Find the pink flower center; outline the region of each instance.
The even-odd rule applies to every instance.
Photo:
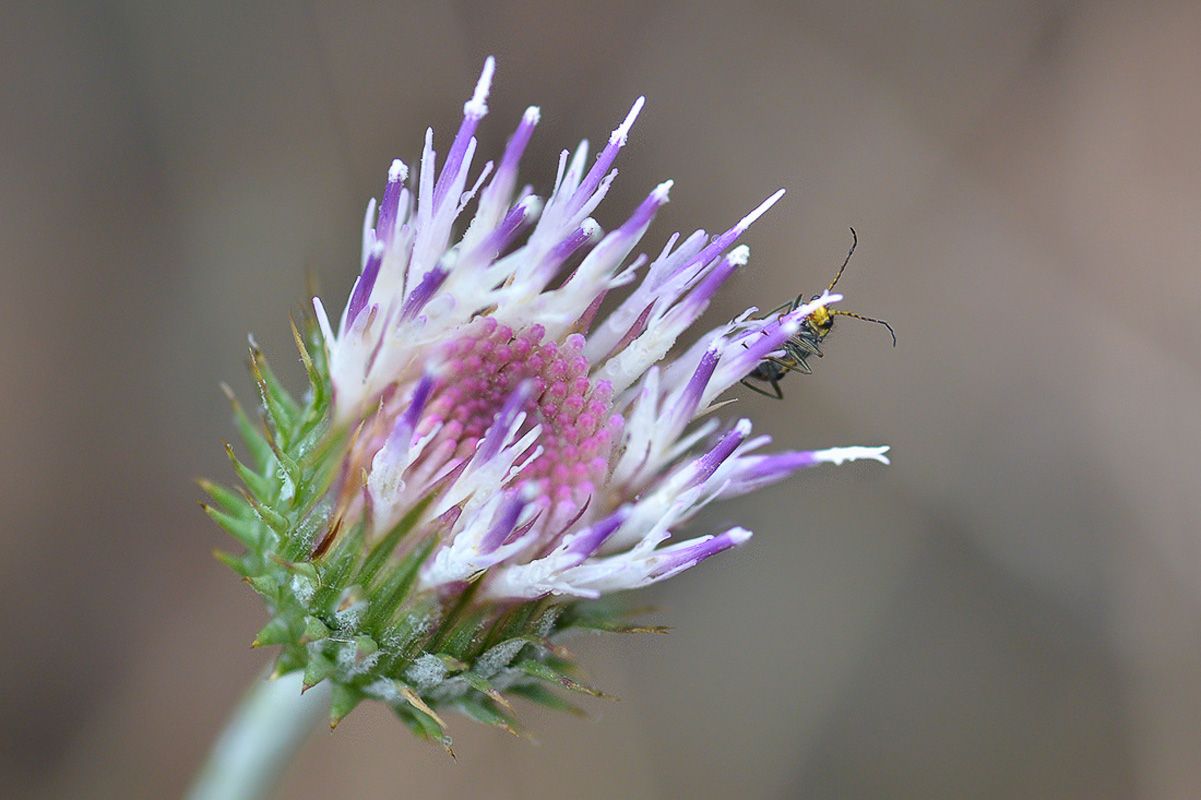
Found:
[[[518,332],[487,317],[474,322],[468,333],[444,345],[442,375],[422,417],[419,434],[432,429],[437,422],[444,425],[437,438],[456,440],[455,457],[469,458],[512,395],[526,381],[531,381],[534,389],[522,410],[527,414],[520,433],[524,434],[538,424],[542,428],[535,446],[543,451],[521,471],[520,483],[534,482],[544,505],[553,510],[548,520],[563,526],[571,522],[606,478],[611,450],[624,422],[621,415],[611,413],[613,389],[608,382],[589,380],[589,362],[582,354],[586,338],[579,334],[570,334],[560,343],[544,340],[545,328],[536,324]]]

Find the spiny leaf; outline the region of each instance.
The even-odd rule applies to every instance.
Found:
[[[291,621],[281,616],[275,616],[258,633],[251,647],[255,648],[272,645],[279,645],[296,641],[299,632],[295,628]]]
[[[556,659],[564,663],[572,663],[576,660],[571,652],[564,646],[553,642],[545,637],[529,635],[513,637],[528,642]]]
[[[361,702],[364,697],[363,693],[357,688],[338,682],[334,682],[330,702],[330,728],[333,729]]]
[[[313,393],[313,407],[321,407],[325,404],[326,394],[326,381],[324,377],[319,371],[297,327],[294,319],[290,319],[291,329]]]
[[[555,683],[572,691],[600,698],[616,700],[616,698],[606,694],[598,689],[579,682],[563,674],[540,662],[530,660],[515,664],[515,668],[531,676],[550,683]]]
[[[301,408],[292,395],[283,385],[269,365],[267,358],[252,339],[250,343],[252,357],[255,363],[253,367],[257,369],[256,379],[261,379],[269,392],[284,409],[288,417],[295,418],[300,414]]]
[[[334,550],[319,562],[320,587],[316,592],[310,605],[315,611],[330,613],[348,584],[356,564],[360,558],[364,527],[356,524],[353,530],[339,541]]]
[[[289,520],[261,501],[257,498],[249,495],[247,498],[257,514],[266,524],[280,536],[283,537],[288,534],[292,527]]]
[[[357,664],[379,650],[379,645],[372,637],[365,635],[359,635],[354,638],[355,652],[354,657]]]
[[[477,674],[469,671],[462,674],[462,677],[475,689],[484,694],[493,701],[507,709],[512,710],[512,707],[508,700],[496,690],[488,680]]]
[[[477,637],[483,626],[485,612],[474,609],[474,599],[480,587],[480,581],[474,581],[466,586],[455,599],[455,603],[447,613],[424,647],[429,652],[443,651],[462,658],[474,642],[477,646],[481,640]]]
[[[312,554],[313,543],[318,537],[319,531],[330,530],[330,518],[331,510],[329,504],[317,504],[309,507],[298,508],[290,512],[289,516],[295,520],[287,537],[280,543],[279,554],[291,561],[309,563],[314,561]]]
[[[284,648],[278,655],[270,678],[275,679],[284,675],[303,669],[307,662],[307,654],[304,649],[293,646]]]
[[[417,736],[422,739],[439,743],[451,758],[455,760],[455,755],[451,746],[452,742],[449,736],[448,737],[431,717],[406,705],[393,705],[393,709],[397,715],[410,729]]]
[[[305,669],[302,691],[306,691],[334,674],[336,670],[336,666],[334,662],[319,653],[311,653],[309,662]]]
[[[292,440],[292,432],[300,412],[295,400],[278,381],[268,365],[265,357],[252,340],[251,349],[250,368],[260,395],[260,399],[276,434],[285,448]]]
[[[266,470],[272,456],[271,450],[267,440],[261,431],[250,419],[227,384],[222,383],[221,387],[231,403],[235,416],[236,425],[256,467],[261,472]]]
[[[508,690],[509,694],[522,697],[550,709],[558,711],[565,711],[581,717],[588,716],[584,710],[568,701],[552,691],[543,683],[529,683],[512,686]]]
[[[228,532],[248,549],[257,550],[260,546],[262,535],[262,524],[260,519],[246,519],[232,516],[204,503],[200,503],[201,507],[214,521]]]
[[[446,667],[449,673],[454,674],[464,672],[469,669],[470,665],[459,659],[444,653],[437,653],[432,654],[441,661]]]
[[[270,560],[277,564],[291,574],[305,578],[313,584],[317,584],[319,580],[319,576],[317,570],[314,565],[308,562],[296,562],[290,561],[274,553],[269,553]]]
[[[417,710],[431,718],[439,727],[443,731],[447,728],[446,724],[439,716],[410,686],[399,685],[400,693],[405,700],[407,702]]]
[[[330,630],[325,624],[315,617],[310,616],[306,618],[306,626],[300,643],[305,644],[326,639],[330,634]]]
[[[322,561],[329,549],[337,540],[345,519],[344,514],[340,511],[335,515],[311,549],[308,555],[308,560],[315,562]],[[358,527],[360,530],[364,527],[360,524]]]
[[[247,578],[247,581],[255,591],[264,596],[273,600],[277,599],[281,584],[280,579],[275,573],[276,571],[265,572],[265,573]]]
[[[530,622],[536,618],[538,612],[543,606],[542,601],[533,601],[518,604],[507,612],[491,627],[481,647],[481,652],[484,652],[500,642],[509,640],[530,632],[534,627]]]
[[[642,633],[665,634],[672,632],[670,626],[654,625],[633,625],[621,623],[616,621],[589,617],[582,617],[571,621],[571,626],[581,628],[613,633]]]
[[[495,708],[486,702],[482,702],[472,699],[464,699],[456,703],[456,707],[471,718],[488,725],[503,728],[515,736],[522,736],[514,726],[514,721],[510,716]]]
[[[378,634],[383,626],[387,624],[401,604],[408,596],[416,580],[420,566],[427,560],[437,541],[433,536],[428,538],[409,554],[372,590],[368,614],[364,623],[365,628]]]
[[[246,487],[252,496],[261,500],[269,500],[275,493],[270,479],[259,474],[242,464],[235,454],[231,445],[224,443],[227,455],[238,477]]]
[[[292,486],[292,499],[294,508],[297,495],[305,477],[299,464],[279,446],[278,442],[273,439],[270,444],[278,466],[283,472]]]
[[[435,497],[431,494],[420,499],[390,532],[372,547],[356,577],[355,582],[365,586],[370,585],[383,565],[395,550],[401,540],[413,530]]]
[[[254,519],[253,511],[249,505],[239,493],[223,485],[202,478],[197,480],[198,484],[206,494],[223,508],[223,510],[235,517]]]
[[[254,574],[254,570],[246,563],[244,556],[238,556],[219,550],[214,550],[213,554],[215,558],[235,572],[245,577],[249,577]]]

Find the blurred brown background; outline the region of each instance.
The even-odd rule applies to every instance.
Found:
[[[486,54],[499,58],[480,154],[496,155],[527,103],[544,109],[524,175],[545,192],[559,149],[605,138],[639,93],[649,98],[600,219],[612,226],[660,179],[675,178],[673,198],[643,244],[654,253],[673,230],[722,229],[782,184],[790,193],[748,236],[753,260],[713,307],[712,322],[824,287],[857,229],[861,246],[846,275],[844,308],[888,319],[901,339],[895,351],[879,327],[843,320],[812,376],[789,378],[783,403],[742,392],[738,408],[788,447],[891,443],[893,464],[820,469],[713,512],[697,531],[737,520],[758,532],[749,545],[642,595],[673,635],[576,640],[594,681],[623,699],[589,704],[592,720],[527,713],[537,746],[453,717],[458,762],[415,740],[382,708],[360,708],[333,734],[315,733],[279,796],[288,798],[1201,797],[1201,257],[1201,7],[1196,3],[956,1],[906,3],[476,3],[268,4],[42,3],[0,13],[0,553],[0,794],[10,798],[177,797],[265,654],[247,648],[264,615],[257,597],[209,555],[228,541],[197,509],[193,476],[230,477],[219,442],[234,435],[219,380],[250,396],[242,360],[249,330],[283,369],[295,364],[286,318],[304,303],[304,273],[311,268],[339,308],[354,276],[362,212],[395,155],[413,163],[428,124],[444,152]]]

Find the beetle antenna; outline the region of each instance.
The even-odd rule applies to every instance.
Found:
[[[833,315],[843,315],[874,323],[881,324],[887,328],[892,336],[894,348],[897,343],[897,338],[893,329],[887,322],[881,319],[873,318],[851,312],[836,309],[832,309],[828,312]]]
[[[850,227],[850,231],[852,235],[852,244],[845,259],[834,278],[828,287],[826,291],[831,292],[841,277],[853,254],[857,245],[857,234],[854,228]]]

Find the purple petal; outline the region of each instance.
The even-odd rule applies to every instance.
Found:
[[[629,513],[628,507],[622,507],[608,517],[593,524],[572,538],[566,549],[581,560],[596,553],[610,536],[618,530],[625,521]]]
[[[375,284],[386,248],[382,242],[377,242],[370,254],[361,274],[357,279],[347,306],[346,319],[343,329],[343,334],[350,329],[367,303]]]
[[[718,535],[697,539],[657,551],[655,555],[659,558],[651,577],[656,580],[672,575],[690,567],[709,557],[743,543],[751,537],[751,532],[738,526]]]
[[[393,161],[388,174],[388,179],[379,210],[375,233],[377,240],[382,242],[386,245],[390,245],[394,236],[396,220],[399,213],[399,203],[403,190],[403,183],[407,175],[407,167],[398,159]]]
[[[719,360],[719,352],[717,348],[711,347],[703,354],[697,367],[677,402],[676,406],[671,411],[672,416],[675,421],[685,423],[693,418],[704,394],[706,388],[713,375]]]
[[[506,497],[497,513],[494,524],[480,541],[479,548],[480,554],[490,554],[503,544],[514,530],[521,515],[529,501],[523,498],[521,490],[509,490]]]
[[[402,322],[414,318],[429,301],[446,279],[448,275],[448,271],[439,265],[425,274],[419,284],[409,294],[405,301],[400,318]]]
[[[494,180],[498,183],[512,183],[517,171],[518,164],[531,138],[540,117],[539,109],[535,107],[529,107],[522,118],[521,122],[507,144]]]
[[[635,102],[624,121],[612,133],[605,147],[598,156],[593,166],[585,176],[568,206],[568,215],[573,214],[583,207],[596,191],[621,148],[625,145],[628,133],[644,104],[645,98],[640,96]]]
[[[531,212],[536,202],[533,198],[527,198],[513,207],[489,237],[488,245],[494,253],[498,253],[508,246],[524,224],[528,222],[531,216]]]
[[[780,189],[728,230],[714,238],[714,240],[699,253],[691,259],[685,267],[707,262],[719,256],[735,241],[762,215],[783,196],[785,189]]]
[[[740,379],[752,370],[761,361],[773,352],[780,350],[783,343],[795,328],[776,320],[769,323],[748,335],[728,344],[725,350],[726,359],[722,363],[723,370],[732,369],[734,374],[730,378],[731,383]]]
[[[651,192],[618,230],[618,231],[627,235],[639,236],[650,224],[659,209],[669,201],[670,190],[674,182],[669,180],[660,184]]]
[[[622,351],[645,331],[647,323],[655,309],[655,305],[651,302],[635,320],[627,331],[622,337],[614,346],[605,357],[607,358]]]
[[[741,253],[737,255],[732,254],[725,258],[701,280],[699,284],[690,292],[681,304],[683,310],[689,320],[694,320],[704,311],[712,297],[730,275],[738,268],[747,262]]]
[[[424,374],[415,389],[409,404],[401,418],[411,429],[415,429],[433,388],[434,378],[432,374]]]
[[[504,405],[487,431],[476,453],[476,458],[486,461],[491,459],[497,455],[517,418],[532,398],[536,388],[533,380],[524,380],[506,400]]]
[[[570,235],[558,242],[547,254],[543,262],[542,269],[549,267],[557,268],[561,264],[577,250],[589,242],[599,232],[600,228],[594,221],[587,220]]]
[[[392,459],[386,459],[387,464],[373,465],[373,469],[398,463],[407,463],[409,450],[412,444],[413,434],[431,392],[433,381],[433,377],[428,375],[423,377],[415,389],[409,405],[405,412],[397,417],[388,436],[390,447],[379,451],[380,454],[392,453]]]
[[[821,463],[812,451],[793,451],[761,456],[753,456],[742,459],[736,475],[731,477],[730,483],[722,492],[723,497],[738,496],[786,478],[796,471]]]
[[[692,485],[699,485],[712,476],[716,470],[745,440],[750,430],[750,424],[745,420],[740,420],[733,429],[723,436],[716,446],[696,460],[692,465],[695,472],[695,478],[691,481]]]
[[[495,60],[490,55],[486,60],[472,98],[464,106],[464,117],[459,130],[452,145],[435,187],[433,200],[435,208],[440,208],[459,173],[463,168],[463,160],[480,121],[487,113],[486,101],[495,67]]]

